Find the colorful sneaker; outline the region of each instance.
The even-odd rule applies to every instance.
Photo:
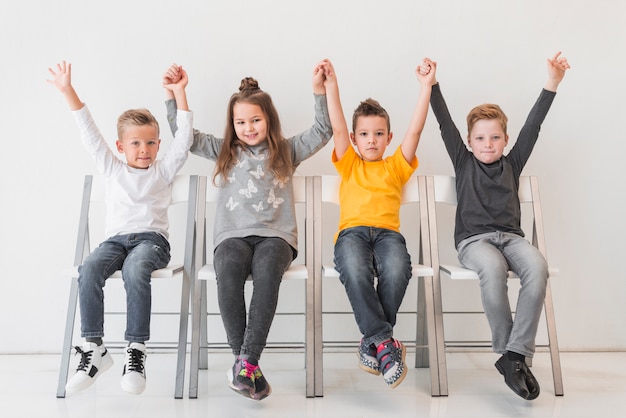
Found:
[[[392,388],[394,388],[400,384],[406,375],[407,370],[405,362],[406,348],[401,342],[392,338],[382,343],[377,346],[377,358],[380,365],[379,368],[387,384]]]
[[[237,358],[232,368],[228,370],[229,387],[233,390],[241,395],[251,399],[253,399],[255,392],[254,371],[259,366],[254,366],[244,359]]]
[[[270,395],[272,391],[270,385],[261,371],[260,367],[258,365],[254,367],[254,376],[255,392],[252,399],[259,401],[264,399]]]
[[[376,346],[373,343],[368,346],[364,345],[362,339],[357,352],[357,356],[359,363],[359,367],[363,370],[369,373],[376,375],[380,375],[380,365],[378,360],[376,356],[377,354]]]
[[[145,368],[146,354],[146,348],[145,344],[133,342],[126,348],[125,361],[121,383],[122,390],[132,394],[140,394],[145,390],[146,382]]]
[[[68,394],[75,393],[85,389],[93,384],[98,377],[113,365],[113,359],[106,348],[103,344],[99,346],[94,343],[86,342],[82,348],[77,346],[75,349],[81,358],[75,374],[70,379],[67,383],[65,389]]]

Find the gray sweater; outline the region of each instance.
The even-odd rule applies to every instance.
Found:
[[[528,116],[513,147],[508,154],[492,164],[485,164],[476,159],[471,151],[467,149],[451,117],[438,84],[432,87],[431,107],[439,123],[442,137],[455,169],[457,198],[458,204],[456,212],[455,233],[455,243],[456,247],[463,240],[471,236],[483,233],[498,231],[511,233],[524,236],[520,226],[521,211],[518,193],[520,176],[538,138],[540,127],[552,103],[556,93],[543,89]]]
[[[292,179],[290,178],[284,183],[279,182],[269,168],[267,155],[269,148],[266,141],[258,145],[240,147],[239,158],[226,179],[218,179],[220,188],[214,224],[214,246],[219,245],[224,239],[250,236],[277,237],[284,239],[297,253],[297,230]],[[325,95],[315,95],[315,120],[311,128],[286,140],[290,147],[290,155],[293,172],[300,163],[320,150],[331,139],[332,131]],[[194,129],[194,142],[191,148],[193,154],[215,161],[225,140]],[[174,100],[167,100],[166,105],[171,132],[176,133],[176,104]]]

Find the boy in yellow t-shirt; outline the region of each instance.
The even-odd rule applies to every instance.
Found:
[[[315,70],[324,72],[329,112],[335,145],[332,160],[342,180],[340,188],[340,222],[334,250],[334,262],[351,304],[356,321],[363,336],[358,352],[359,367],[369,373],[382,374],[387,384],[393,388],[400,384],[406,375],[405,346],[393,337],[393,326],[411,276],[411,262],[404,238],[399,231],[399,215],[402,189],[419,164],[415,154],[426,119],[435,71],[429,64],[417,66],[416,74],[422,88],[407,132],[401,144],[392,156],[384,158],[384,153],[392,138],[389,116],[376,100],[368,99],[360,103],[353,115],[353,132],[349,134],[340,101],[336,75],[330,60],[323,60]],[[375,277],[379,281],[375,287]]]

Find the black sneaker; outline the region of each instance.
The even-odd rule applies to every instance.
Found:
[[[261,371],[260,367],[258,365],[254,367],[254,376],[255,392],[252,399],[259,401],[264,399],[270,395],[272,390],[270,385]]]
[[[229,387],[233,390],[241,395],[251,399],[253,399],[255,392],[255,375],[254,377],[255,367],[246,360],[237,358],[237,359],[231,369],[229,369],[227,374],[229,381]]]

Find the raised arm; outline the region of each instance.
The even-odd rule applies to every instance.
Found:
[[[329,115],[333,133],[335,155],[338,160],[341,159],[350,145],[349,133],[341,104],[336,74],[332,63],[327,59],[320,62],[314,70],[315,74],[321,74],[326,92]]]
[[[547,59],[548,79],[544,88],[549,91],[556,92],[558,86],[564,77],[566,72],[570,67],[567,58],[561,57],[560,58],[561,52],[557,52],[552,58]]]
[[[84,105],[78,96],[71,82],[71,63],[67,63],[64,60],[62,63],[58,63],[56,67],[56,71],[49,66],[48,70],[52,78],[45,81],[50,84],[54,85],[57,89],[65,98],[71,110],[80,110]]]
[[[163,76],[162,84],[166,91],[166,99],[175,99],[178,109],[181,110],[189,111],[186,94],[186,87],[188,84],[188,76],[186,71],[182,67],[175,64],[172,64]]]
[[[417,67],[415,71],[418,80],[421,85],[417,103],[415,108],[406,133],[401,144],[401,150],[406,161],[410,163],[414,160],[417,148],[426,120],[432,87],[436,82],[435,76],[436,70],[436,63],[428,58],[425,58],[422,64]]]

